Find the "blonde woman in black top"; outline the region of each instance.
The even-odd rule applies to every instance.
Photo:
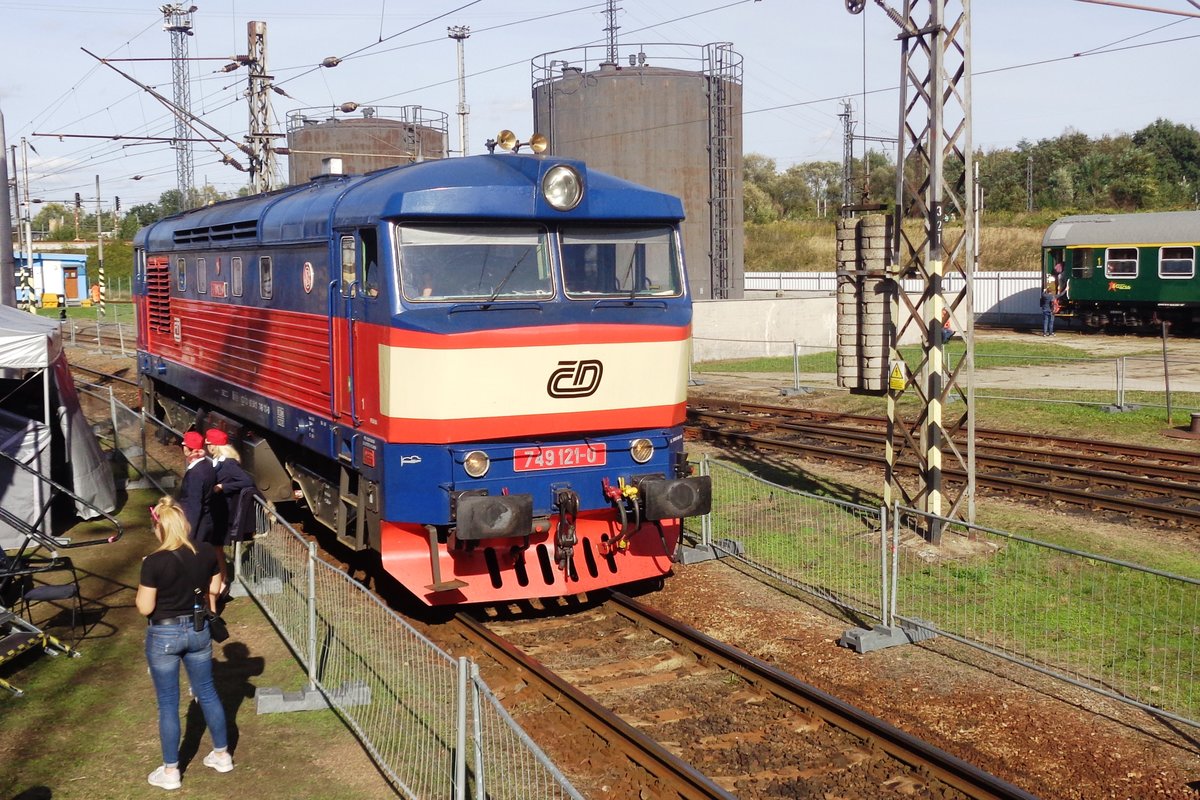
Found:
[[[181,732],[179,712],[179,668],[182,663],[211,735],[215,749],[203,759],[203,764],[220,772],[233,770],[233,761],[228,749],[225,713],[213,683],[211,638],[207,620],[193,611],[198,602],[215,611],[216,598],[221,588],[221,573],[216,550],[207,542],[190,541],[187,521],[180,506],[170,497],[163,497],[151,511],[159,547],[143,560],[135,603],[138,610],[148,618],[145,652],[156,694],[163,764],[147,777],[150,784],[168,790],[181,787],[178,755]]]

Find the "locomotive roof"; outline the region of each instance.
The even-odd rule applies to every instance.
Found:
[[[1092,245],[1179,243],[1200,243],[1200,211],[1178,211],[1128,214],[1067,216],[1057,220],[1049,226],[1043,238],[1042,247]]]
[[[230,200],[171,216],[140,230],[135,242],[152,252],[189,245],[208,246],[246,240],[247,244],[276,244],[330,236],[333,229],[373,224],[381,218],[437,219],[460,218],[510,220],[526,219],[548,222],[588,219],[680,221],[684,216],[680,199],[588,168],[580,161],[546,156],[490,155],[434,160],[391,168],[358,176],[325,177],[269,193]],[[585,196],[579,207],[569,212],[552,211],[538,193],[542,174],[553,165],[566,163],[576,168],[584,178]]]

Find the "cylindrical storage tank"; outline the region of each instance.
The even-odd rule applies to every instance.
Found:
[[[324,160],[332,158],[341,159],[343,174],[362,174],[384,168],[423,160],[445,158],[448,151],[448,117],[447,113],[416,106],[390,107],[373,106],[361,107],[351,103],[337,108],[310,108],[291,111],[287,116],[288,168],[290,184],[304,183],[325,171]]]
[[[622,44],[613,51],[606,47],[587,47],[542,54],[533,60],[534,131],[547,135],[551,154],[582,159],[592,168],[678,196],[684,204],[683,242],[693,296],[698,299],[742,297],[744,284],[742,148],[742,60],[729,43],[699,45],[673,44]]]

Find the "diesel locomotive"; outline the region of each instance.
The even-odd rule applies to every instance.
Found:
[[[135,241],[135,299],[138,318],[138,367],[145,403],[179,424],[223,427],[240,443],[244,462],[269,500],[300,501],[348,547],[379,552],[383,567],[425,604],[442,605],[560,596],[664,576],[671,570],[684,518],[707,513],[712,500],[710,478],[691,475],[682,444],[693,315],[680,243],[680,200],[590,169],[582,162],[539,153],[500,152],[404,165],[357,176],[325,175],[301,185],[183,212],[142,228]]]
[[[1068,293],[1060,315],[1076,318],[1085,329],[1157,330],[1166,321],[1179,331],[1194,330],[1200,319],[1200,280],[1196,273],[1196,256],[1200,243],[1200,210],[1128,214],[1066,216],[1055,221],[1045,232],[1042,245],[1043,267],[1048,279],[1057,280],[1059,287],[1069,278]]]

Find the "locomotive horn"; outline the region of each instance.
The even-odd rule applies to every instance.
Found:
[[[497,143],[503,150],[513,150],[519,143],[516,135],[510,130],[506,129],[500,131],[497,137]]]
[[[548,147],[549,142],[546,136],[540,133],[534,133],[530,138],[528,143],[532,152],[539,154],[543,153]]]

